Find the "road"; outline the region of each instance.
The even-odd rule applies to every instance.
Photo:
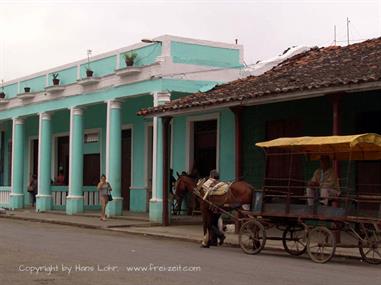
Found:
[[[114,232],[14,220],[0,219],[0,285],[32,284],[68,284],[72,285],[87,284],[131,284],[138,285],[142,284],[169,285],[173,284],[190,285],[214,284],[218,285],[231,284],[290,284],[294,285],[299,284],[346,284],[381,284],[381,267],[369,265],[354,259],[336,258],[326,265],[315,264],[306,257],[293,257],[281,252],[263,251],[260,255],[252,256],[244,254],[240,249],[224,247],[204,249],[193,243],[171,240],[151,238]],[[137,272],[133,270],[147,270],[144,272]]]

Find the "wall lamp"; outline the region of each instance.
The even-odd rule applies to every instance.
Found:
[[[149,39],[142,39],[141,41],[145,43],[158,43],[162,44],[162,41]]]

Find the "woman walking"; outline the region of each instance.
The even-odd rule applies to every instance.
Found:
[[[106,219],[105,215],[105,211],[107,204],[110,201],[109,196],[111,196],[111,193],[112,189],[109,183],[106,179],[106,176],[103,174],[100,179],[100,181],[98,184],[97,188],[99,191],[100,198],[101,204],[101,215],[100,220],[105,221]]]

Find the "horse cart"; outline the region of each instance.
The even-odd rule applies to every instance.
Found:
[[[356,168],[358,161],[372,161],[381,160],[381,136],[376,134],[364,134],[360,135],[319,137],[307,137],[281,138],[255,144],[264,151],[267,165],[272,167],[283,166],[284,177],[265,177],[262,190],[255,190],[254,202],[251,210],[247,211],[240,210],[243,217],[239,235],[239,245],[246,254],[259,254],[269,240],[276,240],[281,241],[286,252],[296,256],[307,253],[314,262],[323,263],[327,262],[334,256],[336,248],[357,248],[364,262],[381,265],[381,185],[368,185],[369,193],[357,191]],[[319,166],[318,162],[321,156],[329,156],[333,163],[333,169],[345,179],[340,179],[340,194],[335,197],[330,197],[328,205],[322,205],[318,189],[312,197],[305,194],[306,182],[311,175],[311,170]],[[295,175],[298,169],[302,169],[303,179],[298,179]],[[284,164],[289,164],[285,169]]]

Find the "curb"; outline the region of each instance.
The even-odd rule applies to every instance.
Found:
[[[145,227],[141,225],[119,226],[109,226],[111,227],[103,226],[97,226],[85,224],[61,221],[40,219],[36,218],[20,217],[8,215],[0,215],[0,218],[6,219],[21,220],[25,221],[45,223],[75,227],[91,229],[101,230],[130,235],[143,236],[153,238],[165,239],[170,240],[176,240],[180,241],[196,243],[200,244],[201,239],[199,239],[184,237],[169,235],[153,233],[148,233],[129,231],[121,231],[117,228],[124,227]],[[335,253],[335,257],[354,259],[362,260],[361,257],[348,254],[339,253]],[[280,252],[284,252],[283,247],[271,246],[266,246],[264,250],[268,250]],[[225,242],[223,247],[240,248],[239,244],[229,242]],[[146,226],[149,227],[154,226],[153,224]]]

